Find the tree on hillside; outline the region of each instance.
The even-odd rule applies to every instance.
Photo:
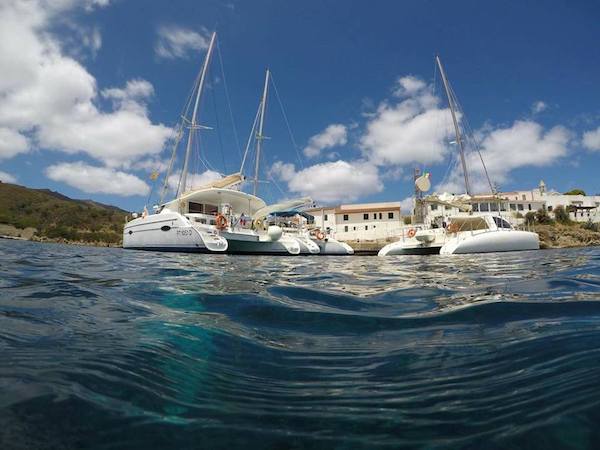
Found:
[[[581,195],[585,196],[586,194],[584,190],[576,188],[577,189],[573,189],[564,193],[564,195]]]
[[[540,224],[547,224],[552,222],[552,220],[545,209],[541,208],[535,213],[535,220]]]
[[[525,214],[525,223],[529,225],[533,225],[535,222],[536,214],[534,213],[536,212],[530,211]]]
[[[561,204],[554,209],[554,216],[557,222],[561,223],[562,224],[568,224],[571,222],[569,214]]]

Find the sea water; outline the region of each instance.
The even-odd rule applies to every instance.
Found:
[[[271,257],[156,253],[0,240],[0,449],[230,449],[481,448],[574,449],[600,447],[600,250],[590,248],[463,256],[333,257]]]

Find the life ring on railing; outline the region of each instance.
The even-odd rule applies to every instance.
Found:
[[[321,231],[317,231],[315,237],[319,240],[323,240],[325,237],[324,233]]]
[[[228,223],[228,222],[227,218],[223,215],[222,214],[218,214],[216,217],[216,225],[217,229],[222,230],[226,228]]]
[[[409,238],[413,238],[416,234],[416,229],[412,228],[408,231],[407,235]]]
[[[457,233],[460,229],[458,224],[454,223],[450,223],[447,228],[447,231],[450,233]]]

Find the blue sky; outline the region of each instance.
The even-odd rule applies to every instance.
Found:
[[[149,175],[153,168],[163,168],[170,154],[163,150],[201,64],[210,32],[216,27],[235,127],[242,145],[247,139],[261,93],[265,67],[270,67],[298,148],[293,146],[275,96],[269,97],[263,177],[260,194],[270,201],[307,194],[324,204],[355,201],[401,201],[412,194],[411,171],[415,165],[431,172],[436,190],[460,191],[460,171],[454,168],[450,118],[434,67],[434,55],[438,52],[495,181],[504,190],[534,187],[541,178],[561,192],[579,186],[591,193],[600,192],[596,174],[600,156],[600,3],[593,1],[503,2],[269,1],[23,0],[6,0],[0,7],[0,98],[0,178],[33,187],[47,187],[77,198],[91,198],[133,210],[143,207],[152,184]],[[218,55],[211,66],[211,82],[201,108],[201,122],[215,129],[203,132],[200,150],[211,166],[194,165],[198,180],[237,170],[240,161]],[[478,163],[469,158],[477,190],[486,190]]]

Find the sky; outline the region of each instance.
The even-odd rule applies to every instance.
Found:
[[[199,121],[204,127],[195,141],[191,181],[197,185],[238,170],[261,97],[266,67],[274,74],[267,105],[259,193],[267,202],[309,195],[321,206],[354,202],[401,201],[406,205],[413,191],[412,174],[415,166],[430,173],[434,191],[464,192],[451,118],[434,59],[439,54],[461,108],[460,123],[471,130],[467,159],[474,192],[490,192],[475,146],[481,154],[493,183],[502,191],[535,188],[541,179],[560,192],[580,187],[590,194],[600,193],[597,173],[600,157],[600,1],[395,1],[169,0],[0,0],[0,180],[37,188],[49,188],[74,198],[92,199],[134,211],[157,202],[171,154],[174,131],[201,66],[212,31],[217,31],[218,47],[210,66],[207,88],[200,104]],[[172,197],[183,155],[180,147],[166,195]],[[244,174],[253,177],[253,152]],[[162,172],[156,183],[149,177],[154,170]]]

